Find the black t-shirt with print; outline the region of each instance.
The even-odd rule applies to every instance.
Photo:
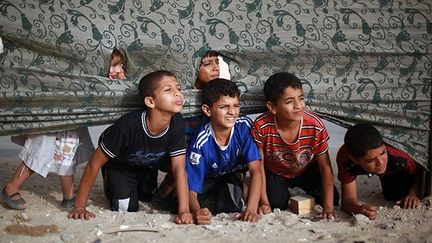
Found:
[[[121,117],[112,125],[105,130],[101,135],[99,139],[99,146],[110,158],[107,163],[128,166],[136,166],[154,169],[159,169],[166,166],[165,162],[169,161],[170,157],[174,157],[180,155],[185,154],[184,121],[181,113],[176,113],[171,119],[169,127],[157,135],[151,135],[147,128],[146,119],[146,111],[134,111]]]

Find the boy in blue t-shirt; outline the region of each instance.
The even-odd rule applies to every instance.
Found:
[[[92,219],[96,215],[86,210],[87,199],[99,171],[102,167],[105,193],[110,203],[111,209],[115,211],[127,211],[132,212],[138,210],[138,201],[149,201],[156,186],[158,170],[165,170],[175,178],[178,200],[178,215],[175,222],[179,224],[188,224],[193,222],[189,209],[189,203],[185,165],[184,121],[180,113],[183,107],[183,95],[181,91],[181,87],[174,74],[167,71],[160,70],[148,74],[141,79],[139,85],[139,93],[146,107],[145,110],[134,111],[121,117],[101,134],[99,141],[99,145],[85,169],[80,184],[74,206],[68,217],[75,219]]]
[[[211,121],[205,125],[201,126],[197,133],[192,139],[187,151],[186,164],[186,170],[188,177],[190,208],[196,224],[210,224],[211,214],[238,212],[237,217],[245,221],[254,222],[258,220],[257,213],[262,177],[260,168],[261,158],[257,147],[250,133],[251,120],[246,117],[239,117],[240,110],[239,89],[233,82],[223,79],[215,79],[205,85],[202,92],[202,109],[204,113]],[[246,206],[243,200],[243,185],[244,173],[249,168],[251,180]],[[213,205],[210,211],[207,207],[200,207],[210,198],[214,198]]]

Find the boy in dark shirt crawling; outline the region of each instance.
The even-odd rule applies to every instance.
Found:
[[[92,219],[96,215],[86,210],[87,199],[99,171],[102,167],[105,193],[110,203],[111,209],[115,211],[127,211],[132,212],[138,210],[138,200],[147,201],[151,200],[152,192],[156,188],[158,170],[168,168],[168,173],[172,173],[176,183],[178,202],[178,215],[175,221],[179,224],[186,224],[193,223],[192,216],[189,211],[189,201],[185,168],[185,160],[184,121],[180,113],[183,107],[183,96],[180,85],[174,75],[167,71],[158,70],[143,77],[139,84],[139,92],[147,109],[139,111],[134,111],[120,118],[111,126],[104,131],[99,140],[99,146],[88,163],[82,177],[74,206],[68,217],[75,219]]]
[[[419,193],[419,170],[414,160],[407,154],[385,143],[379,131],[373,126],[367,123],[360,123],[349,128],[345,135],[344,142],[337,154],[338,178],[341,182],[342,198],[342,207],[345,212],[352,214],[362,214],[371,219],[377,218],[377,210],[375,206],[367,203],[361,204],[357,198],[357,190],[356,175],[367,175],[371,178],[374,174],[379,176],[380,181],[384,198],[389,201],[394,201],[403,208],[416,208],[420,204]]]

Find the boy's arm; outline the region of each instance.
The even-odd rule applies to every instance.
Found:
[[[333,173],[329,157],[328,152],[326,152],[316,157],[316,158],[321,176],[322,187],[323,191],[323,209],[322,216],[327,219],[335,218],[334,217],[333,199],[334,193],[334,184]]]
[[[243,221],[254,222],[258,221],[257,211],[258,213],[258,206],[261,194],[262,185],[261,162],[260,160],[250,162],[248,165],[249,171],[251,177],[251,181],[249,186],[249,190],[247,201],[247,206],[245,212],[243,212],[241,218]]]
[[[266,187],[266,180],[264,166],[264,155],[263,150],[262,148],[258,148],[261,158],[261,160],[259,164],[260,165],[261,175],[262,180],[260,181],[262,182],[259,204],[260,206],[258,212],[261,214],[266,214],[271,213],[271,209],[267,194]]]
[[[185,167],[185,155],[180,155],[171,158],[171,162],[172,172],[174,176],[176,183],[176,187],[178,198],[178,215],[175,221],[178,224],[189,224],[193,223],[192,216],[189,209],[189,200],[187,180],[186,172]]]
[[[200,205],[197,197],[197,193],[192,191],[189,191],[189,201],[190,209],[193,214],[197,214],[195,213],[200,209]]]
[[[420,177],[421,179],[420,171],[418,168],[414,176],[413,182],[409,191],[407,195],[401,200],[396,202],[396,204],[399,204],[402,208],[406,209],[411,208],[417,208],[420,204],[419,192],[420,184]]]
[[[194,216],[195,223],[199,225],[208,224],[210,224],[211,216],[211,212],[206,208],[202,208],[201,210],[197,195],[197,193],[192,191],[189,191],[189,200],[191,211]]]
[[[210,224],[211,216],[211,212],[206,208],[201,208],[199,203],[197,191],[202,190],[202,183],[204,183],[205,177],[205,154],[200,150],[194,150],[190,147],[189,147],[186,160],[186,169],[188,180],[189,204],[190,212],[192,213],[195,224]],[[201,183],[201,186],[196,185]]]
[[[96,215],[86,210],[87,200],[98,174],[101,167],[108,161],[109,157],[104,153],[100,147],[98,147],[87,164],[82,177],[80,183],[77,195],[75,201],[74,206],[70,213],[68,214],[68,218],[77,219],[83,219],[88,220]]]
[[[341,183],[342,197],[342,209],[346,212],[350,214],[362,214],[366,216],[371,220],[375,219],[377,215],[377,211],[375,206],[367,204],[361,204],[358,202],[357,195],[357,189],[356,180],[353,181],[348,183]]]

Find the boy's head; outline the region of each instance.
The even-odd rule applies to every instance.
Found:
[[[207,51],[205,55],[202,58],[199,64],[197,79],[195,83],[195,87],[199,89],[202,89],[203,85],[209,81],[218,78],[220,73],[219,62],[219,58],[218,60],[219,53],[215,51]]]
[[[282,73],[277,73],[268,78],[264,86],[264,93],[266,101],[266,105],[270,112],[277,116],[286,121],[300,121],[303,116],[303,111],[305,107],[304,96],[301,81],[293,74],[285,72],[280,72]]]
[[[146,75],[140,80],[138,88],[139,90],[139,94],[145,105],[148,109],[156,109],[167,112],[176,113],[181,111],[183,107],[184,96],[181,92],[181,85],[177,80],[175,75],[169,71],[161,70],[156,71]]]
[[[126,61],[123,54],[118,49],[114,49],[111,55],[111,58],[109,72],[108,77],[111,79],[125,79],[125,71],[126,67],[125,63]]]
[[[124,57],[120,50],[118,49],[114,49],[111,55],[111,65],[114,61],[114,63],[122,63],[122,65],[125,61]]]
[[[344,143],[347,149],[350,158],[354,163],[359,165],[368,172],[376,174],[381,174],[385,172],[388,160],[388,157],[385,145],[382,137],[379,131],[372,125],[368,123],[359,123],[349,128],[346,133],[344,139]]]
[[[210,117],[213,128],[219,127],[220,128],[232,128],[239,115],[240,111],[240,91],[235,83],[225,79],[218,78],[211,81],[204,85],[202,92],[202,109],[205,115]]]

